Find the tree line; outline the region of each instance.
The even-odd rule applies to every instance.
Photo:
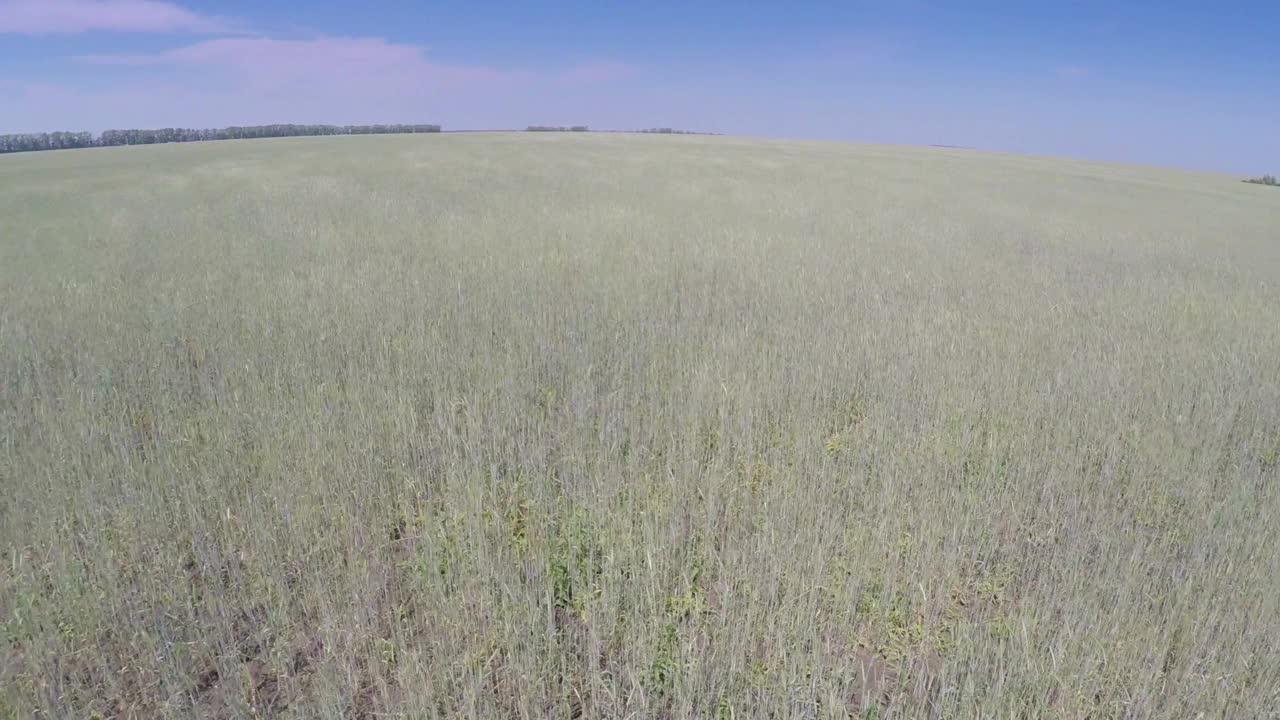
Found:
[[[641,133],[664,134],[686,134],[697,135],[716,134],[694,131],[675,129],[667,127],[661,127],[659,128],[648,128],[635,131]]]
[[[0,154],[47,150],[221,140],[284,137],[368,134],[434,133],[443,131],[441,126],[432,124],[350,125],[341,126],[324,125],[275,124],[254,126],[237,126],[215,129],[198,129],[180,128],[107,130],[96,136],[88,132],[55,132],[0,135]],[[588,126],[551,126],[531,125],[526,128],[526,132],[592,132]],[[709,134],[663,127],[637,130],[631,132],[670,134]]]
[[[441,125],[405,124],[381,125],[311,125],[278,124],[255,126],[238,126],[216,129],[194,129],[180,128],[108,130],[97,136],[87,132],[61,132],[0,135],[0,153],[8,153],[109,146],[159,144],[164,143],[304,136],[423,133],[441,132]]]
[[[553,126],[531,125],[526,128],[526,132],[591,132],[590,128],[584,125],[572,126]],[[624,132],[649,133],[660,134],[695,134],[699,135],[714,134],[695,131],[675,129],[668,127],[659,127],[657,128],[648,128],[631,131],[620,131]],[[619,132],[619,131],[606,131],[604,132]]]

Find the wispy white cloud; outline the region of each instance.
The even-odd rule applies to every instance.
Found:
[[[243,29],[231,20],[197,13],[173,3],[160,0],[0,0],[0,33],[35,34],[73,34],[96,31],[151,33],[173,33],[180,32],[210,34],[239,32]]]
[[[543,72],[433,62],[421,46],[393,42],[377,37],[336,37],[324,36],[307,39],[278,39],[267,37],[219,37],[152,54],[101,54],[77,56],[77,60],[86,64],[143,67],[163,67],[200,73],[226,74],[252,86],[319,85],[331,88],[351,83],[408,88],[425,85],[519,84],[552,80],[575,84],[606,83],[629,76],[634,71],[630,66],[604,62],[580,64],[561,71]]]
[[[653,107],[654,99],[637,96],[646,76],[644,68],[591,58],[557,68],[502,67],[445,61],[431,57],[423,46],[374,37],[321,36],[299,39],[245,36],[211,38],[153,53],[83,55],[73,58],[81,65],[71,78],[38,87],[25,81],[10,104],[0,97],[0,131],[70,127],[99,130],[110,127],[214,126],[282,122],[362,123],[367,122],[441,122],[447,127],[508,127],[532,123],[596,125],[610,127],[680,123],[636,112],[637,107]]]
[[[423,50],[417,46],[393,43],[380,38],[364,38],[326,37],[304,40],[281,40],[264,37],[246,38],[217,38],[152,54],[115,54],[78,56],[78,60],[93,64],[145,66],[199,66],[236,68],[261,72],[265,63],[275,68],[302,69],[345,67],[373,69],[411,65],[423,62]]]
[[[223,85],[248,90],[270,89],[280,93],[336,97],[351,94],[367,97],[372,93],[416,92],[431,87],[468,86],[491,86],[529,81],[532,74],[518,70],[501,70],[484,66],[444,64],[430,61],[420,46],[390,42],[381,38],[357,37],[322,37],[295,41],[262,37],[220,37],[152,54],[84,55],[75,59],[86,64],[166,68],[189,75],[195,81],[222,81]]]

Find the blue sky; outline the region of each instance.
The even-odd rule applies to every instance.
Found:
[[[1253,173],[1280,172],[1280,5],[1272,0],[1224,4],[1178,2],[1021,2],[917,0],[830,3],[670,2],[480,2],[207,0],[0,0],[0,132],[303,122],[439,122],[452,129],[522,127],[529,124],[586,124],[602,128],[669,126],[737,134],[916,144],[944,144]]]

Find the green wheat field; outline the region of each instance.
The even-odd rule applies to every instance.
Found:
[[[517,133],[276,139],[41,153],[0,157],[0,716],[6,718],[1256,718],[1280,716],[1280,194],[1224,175],[957,150],[703,137]]]

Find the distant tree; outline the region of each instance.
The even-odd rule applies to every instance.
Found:
[[[660,127],[656,128],[650,128],[633,131],[635,132],[651,134],[677,134],[700,135],[713,135],[717,133],[710,133],[675,129],[668,127]]]
[[[57,149],[55,143],[59,141],[47,133],[25,133],[0,136],[0,148],[3,148],[3,152],[24,152]]]
[[[277,124],[262,126],[235,126],[217,129],[164,128],[160,129],[113,129],[104,131],[96,138],[88,132],[63,132],[0,135],[0,154],[46,150],[79,148],[235,139],[350,134],[373,134],[438,133],[443,129],[437,124],[413,124],[346,126]]]
[[[1260,177],[1248,179],[1243,182],[1271,186],[1280,186],[1280,180],[1278,180],[1276,176],[1270,175],[1264,175]]]

